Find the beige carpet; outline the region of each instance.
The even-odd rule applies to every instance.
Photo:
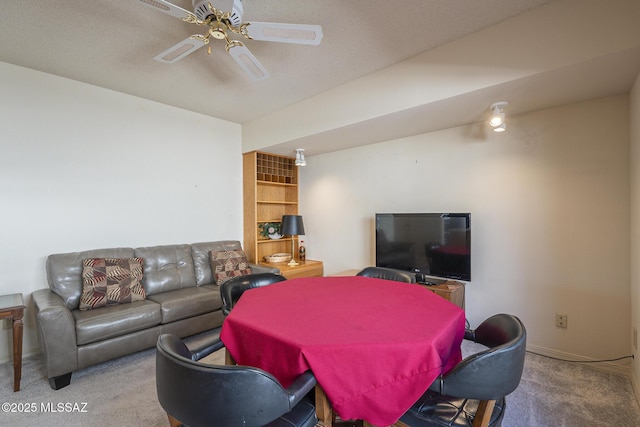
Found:
[[[40,358],[24,360],[21,389],[17,394],[13,392],[13,371],[11,363],[0,365],[0,402],[14,404],[15,409],[22,409],[22,412],[0,413],[0,426],[41,427],[57,426],[72,427],[161,427],[169,427],[166,414],[158,403],[155,388],[155,348],[144,351],[81,370],[73,373],[70,385],[57,391],[51,389],[42,369]],[[224,364],[224,349],[206,358],[207,362]],[[206,332],[188,340],[189,345],[196,345],[207,337]],[[53,412],[45,412],[52,407],[57,409],[60,404],[64,411]],[[73,410],[77,403],[79,410],[85,409],[82,413]],[[25,412],[24,406],[28,406],[27,410],[35,409],[35,411]],[[65,411],[67,405],[71,407],[71,412]]]
[[[0,416],[0,426],[29,426],[102,427],[168,427],[167,418],[157,401],[155,389],[155,349],[151,349],[73,373],[70,386],[57,391],[51,389],[42,371],[39,359],[24,360],[21,392],[12,393],[13,370],[10,363],[0,365],[0,401],[21,412],[3,412]],[[525,369],[520,387],[507,400],[507,410],[503,426],[508,427],[570,427],[599,426],[640,427],[640,409],[635,399],[629,378],[578,364],[557,361],[527,353]],[[207,362],[224,363],[224,354],[222,350],[207,358]],[[196,345],[207,337],[206,333],[189,340],[190,345]],[[462,353],[467,354],[478,349],[465,342]]]

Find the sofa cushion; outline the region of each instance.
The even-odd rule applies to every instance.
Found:
[[[135,256],[143,258],[144,266],[144,273],[142,281],[147,297],[156,294],[184,288],[196,285],[194,269],[190,246],[185,244],[183,245],[171,245],[137,248],[135,250]]]
[[[221,251],[211,251],[211,266],[215,281],[218,286],[230,278],[252,273],[244,251],[240,250],[223,250]]]
[[[135,256],[133,248],[109,248],[70,253],[54,254],[48,256],[46,263],[47,278],[50,289],[56,294],[61,297],[64,302],[66,307],[73,310],[78,308],[83,287],[82,284],[82,272],[83,268],[82,261],[88,258],[127,258]]]
[[[191,287],[173,291],[156,294],[149,296],[149,300],[156,302],[161,306],[162,323],[164,324],[210,312],[221,309],[222,303],[219,289],[216,285],[216,289],[211,289],[200,287]]]
[[[190,244],[194,265],[197,285],[200,286],[215,283],[215,281],[211,265],[210,253],[213,251],[236,250],[243,250],[240,242],[236,240],[227,240],[225,241],[203,242]]]
[[[145,300],[145,293],[141,281],[143,274],[143,262],[141,258],[90,258],[83,260],[83,290],[79,306],[80,310],[92,309],[129,302]]]
[[[76,337],[78,345],[83,345],[124,335],[160,324],[161,320],[160,304],[152,301],[146,300],[131,303],[104,307],[93,310],[72,310],[76,323]]]

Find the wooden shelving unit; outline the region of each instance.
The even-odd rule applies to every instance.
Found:
[[[272,264],[270,263],[261,263],[262,266],[275,267],[280,269],[280,273],[288,279],[303,277],[323,277],[323,264],[321,261],[309,260],[304,261],[300,261],[297,266],[289,266],[285,263]]]
[[[257,263],[264,262],[264,256],[276,253],[291,253],[291,238],[287,236],[279,240],[265,239],[260,235],[260,224],[271,222],[281,222],[282,215],[298,215],[298,170],[295,164],[295,158],[254,151],[243,155],[244,226],[244,250],[250,262]],[[297,254],[298,241],[294,238],[294,247]]]

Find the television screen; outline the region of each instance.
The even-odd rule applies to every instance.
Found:
[[[376,228],[376,266],[398,269],[416,273],[416,277],[419,283],[426,275],[467,281],[471,281],[470,213],[377,213],[375,218]]]

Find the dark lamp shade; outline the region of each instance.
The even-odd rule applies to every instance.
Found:
[[[284,235],[303,235],[305,234],[302,216],[300,215],[282,215],[281,233]]]

